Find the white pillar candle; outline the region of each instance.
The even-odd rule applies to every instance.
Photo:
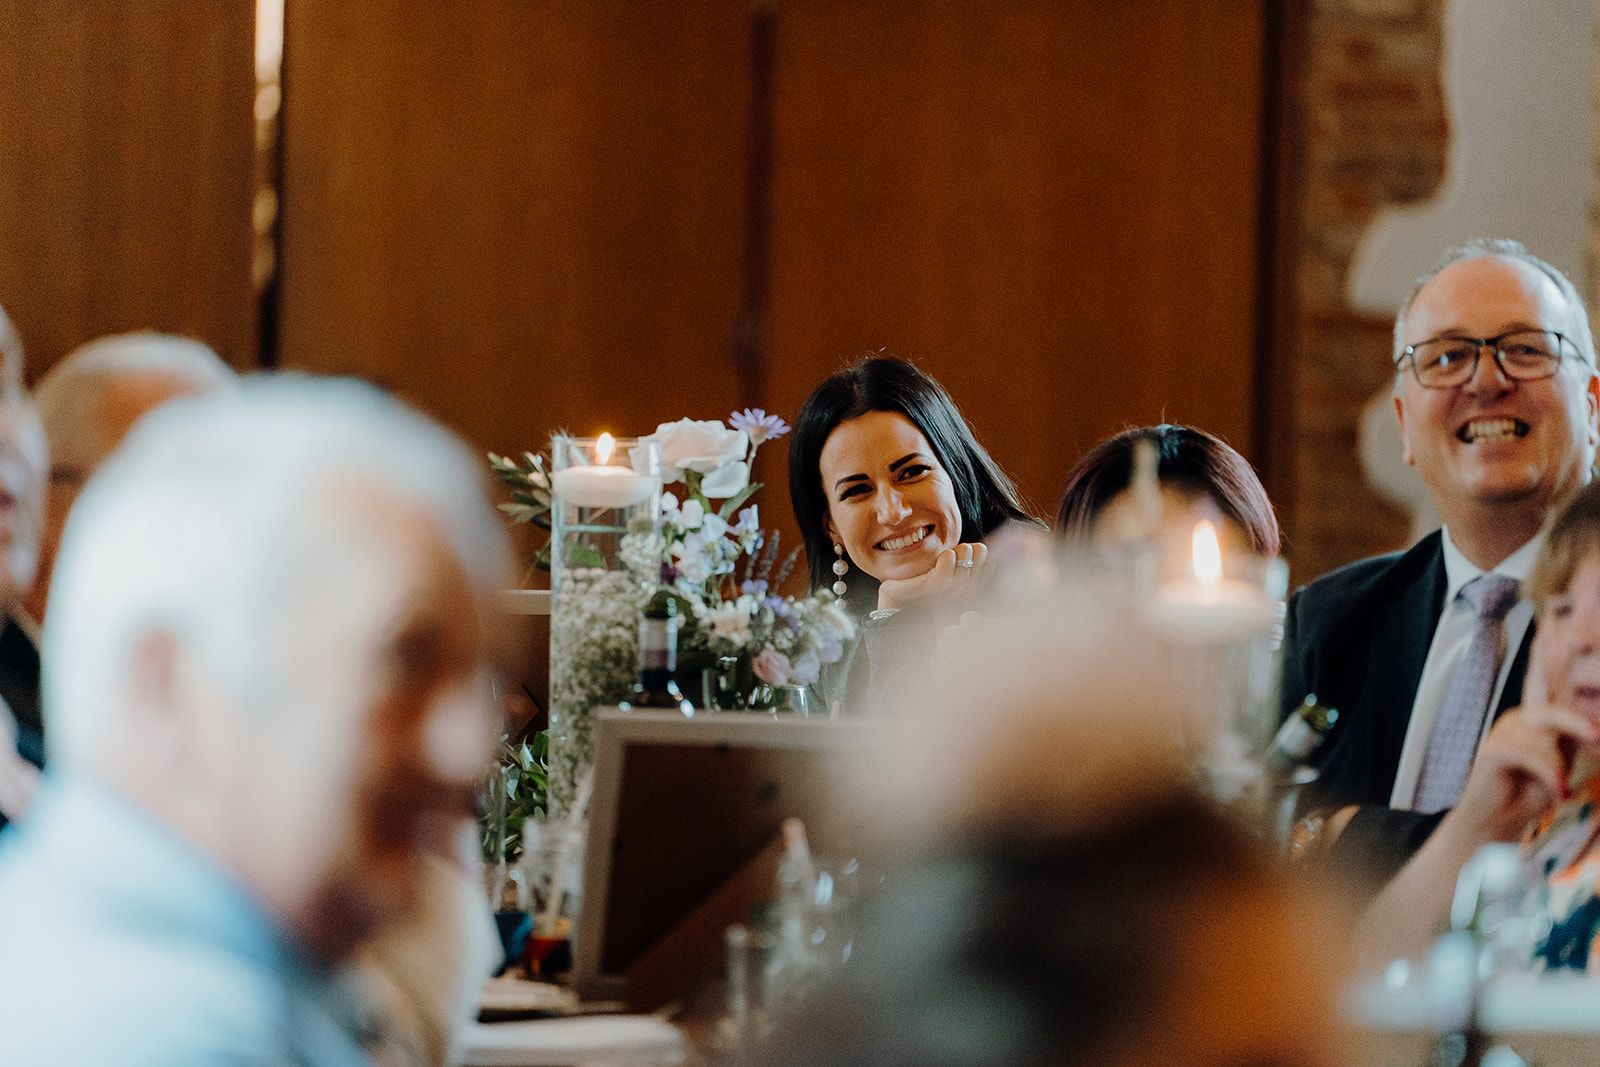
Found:
[[[625,507],[639,503],[660,492],[657,477],[635,471],[631,467],[609,464],[615,441],[610,434],[602,434],[596,446],[595,465],[568,467],[554,472],[551,477],[553,493],[560,500],[580,507],[597,508]]]
[[[1148,609],[1149,620],[1164,636],[1185,644],[1222,644],[1269,629],[1277,619],[1277,606],[1261,587],[1240,580],[1223,578],[1220,545],[1215,524],[1206,519],[1196,525],[1192,541],[1193,577],[1166,583],[1158,587]]]

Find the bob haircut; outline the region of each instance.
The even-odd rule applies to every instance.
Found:
[[[1591,480],[1564,506],[1558,510],[1548,526],[1544,541],[1530,576],[1529,593],[1537,609],[1542,611],[1550,599],[1565,592],[1578,568],[1586,558],[1600,553],[1600,480]]]
[[[812,588],[831,583],[833,554],[826,521],[830,511],[820,474],[820,455],[827,440],[840,424],[876,410],[901,414],[923,434],[951,481],[962,522],[961,542],[980,541],[1011,520],[1038,526],[1038,520],[1027,513],[1014,484],[979,443],[942,385],[912,364],[893,356],[869,356],[831,375],[816,388],[801,407],[788,455],[791,500],[806,551]],[[853,591],[868,584],[853,562],[848,576]]]
[[[1130,484],[1135,443],[1149,440],[1157,449],[1159,481],[1209,498],[1245,532],[1254,551],[1265,556],[1278,556],[1281,550],[1281,535],[1271,502],[1253,468],[1237,451],[1213,435],[1191,427],[1163,424],[1129,429],[1099,442],[1079,460],[1067,477],[1055,523],[1056,530],[1073,542],[1086,542],[1092,537],[1094,525],[1104,507]]]

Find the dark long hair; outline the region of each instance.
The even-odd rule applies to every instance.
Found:
[[[826,440],[841,423],[876,410],[904,415],[924,436],[950,479],[962,521],[961,542],[981,540],[1010,520],[1037,525],[1038,520],[1027,513],[1014,484],[980,445],[942,385],[909,362],[889,356],[869,356],[833,374],[814,390],[801,408],[788,452],[790,496],[805,547],[812,587],[831,584],[834,557],[827,529],[829,506],[820,475],[820,456]],[[846,579],[853,594],[874,584],[854,564]]]
[[[1255,553],[1275,557],[1281,550],[1281,534],[1270,500],[1250,464],[1239,453],[1217,437],[1193,427],[1163,424],[1155,426],[1131,428],[1102,441],[1085,453],[1067,477],[1054,528],[1070,540],[1087,541],[1092,535],[1095,521],[1108,502],[1131,484],[1134,445],[1141,440],[1148,440],[1157,448],[1159,481],[1211,498],[1246,534]]]

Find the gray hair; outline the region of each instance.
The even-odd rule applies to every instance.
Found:
[[[42,658],[52,751],[70,762],[96,755],[106,721],[119,714],[131,656],[140,637],[156,629],[167,633],[208,669],[235,705],[267,707],[287,682],[284,631],[303,588],[290,579],[316,543],[316,511],[330,493],[352,483],[371,486],[417,507],[436,523],[473,584],[485,593],[504,583],[510,560],[504,531],[485,494],[481,465],[456,437],[439,425],[370,386],[350,380],[283,375],[246,378],[235,388],[171,402],[138,423],[126,442],[89,482],[67,522],[54,579]]]
[[[38,382],[33,394],[53,453],[58,462],[69,462],[89,471],[98,466],[117,444],[101,411],[104,398],[114,385],[133,376],[166,377],[181,385],[180,394],[206,393],[237,381],[235,372],[207,345],[190,338],[148,331],[108,335],[83,344],[54,365]]]
[[[1533,267],[1553,283],[1572,310],[1574,322],[1569,338],[1577,348],[1581,357],[1593,368],[1596,364],[1596,350],[1590,323],[1584,302],[1577,289],[1562,271],[1547,261],[1531,253],[1521,242],[1502,238],[1474,238],[1445,251],[1428,271],[1418,279],[1396,316],[1393,335],[1393,357],[1397,365],[1405,349],[1404,333],[1406,317],[1422,289],[1447,268],[1457,263],[1480,258],[1497,257],[1518,261]]]

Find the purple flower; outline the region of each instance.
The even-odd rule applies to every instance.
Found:
[[[751,579],[744,581],[741,585],[740,590],[742,594],[760,597],[766,594],[768,586],[768,581],[760,579]]]
[[[662,562],[660,569],[660,575],[659,580],[661,584],[669,585],[676,581],[679,576],[679,572],[677,568],[670,563]]]
[[[749,408],[731,414],[727,424],[735,430],[744,431],[748,436],[753,447],[767,441],[773,440],[789,432],[791,428],[780,416],[767,414],[763,408]]]

